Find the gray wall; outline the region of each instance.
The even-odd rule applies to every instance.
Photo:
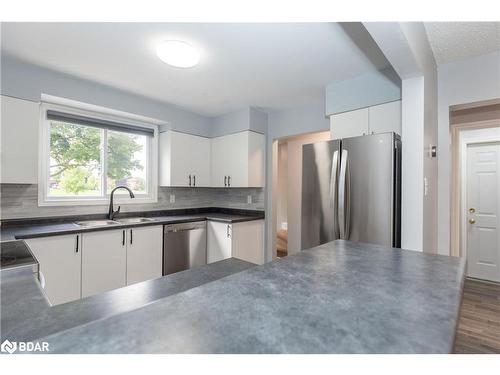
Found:
[[[211,136],[212,126],[212,119],[183,109],[171,104],[168,104],[103,85],[23,62],[8,56],[1,55],[1,94],[28,100],[39,102],[42,93],[74,100],[153,118],[167,122],[167,128],[205,136]]]
[[[172,188],[160,187],[158,191],[158,202],[150,204],[121,204],[121,212],[127,212],[184,208],[209,207],[221,207],[258,210],[264,210],[264,188],[233,188],[229,189],[219,188]],[[50,206],[38,207],[37,184],[0,184],[0,201],[1,219],[26,218],[73,215],[86,214],[106,213],[108,205],[79,206]],[[170,203],[170,194],[175,194],[175,203]],[[252,196],[252,204],[247,204],[247,194]]]

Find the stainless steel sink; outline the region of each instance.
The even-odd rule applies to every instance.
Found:
[[[128,218],[116,219],[116,221],[122,224],[137,224],[147,222],[155,221],[155,219],[154,218],[136,217],[131,217],[133,218]]]
[[[118,222],[110,220],[91,220],[87,221],[83,221],[75,222],[75,224],[80,226],[83,227],[99,227],[104,226],[115,225],[119,224]]]

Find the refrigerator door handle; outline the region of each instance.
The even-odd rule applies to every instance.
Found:
[[[349,239],[350,231],[350,176],[348,156],[348,150],[342,150],[342,153],[340,166],[339,189],[339,215],[340,238],[347,240]]]
[[[334,151],[332,159],[331,175],[330,186],[330,201],[332,206],[333,218],[333,238],[338,240],[339,236],[339,224],[338,201],[338,151]]]

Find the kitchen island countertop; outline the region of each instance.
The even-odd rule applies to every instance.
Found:
[[[157,301],[141,308],[51,335],[42,339],[50,344],[51,353],[73,353],[448,353],[452,350],[461,299],[465,267],[465,259],[337,240],[218,280]]]

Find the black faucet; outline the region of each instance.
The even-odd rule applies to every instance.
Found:
[[[113,210],[113,202],[114,192],[118,189],[125,189],[129,192],[130,196],[130,198],[134,198],[135,197],[133,192],[132,191],[132,190],[125,186],[117,186],[111,191],[110,196],[110,203],[109,207],[108,218],[109,220],[113,220],[115,215],[119,213],[120,211],[121,206],[120,205],[116,211]]]

